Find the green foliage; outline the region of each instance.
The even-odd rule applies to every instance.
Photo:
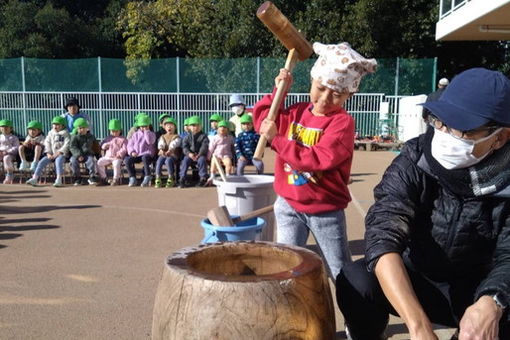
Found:
[[[95,1],[36,1],[9,0],[0,3],[0,58],[8,58],[21,56],[43,58],[80,58],[92,56],[109,56],[120,57],[124,55],[120,34],[115,29],[118,14],[125,0]],[[97,9],[95,11],[89,10],[91,6]],[[82,4],[82,8],[76,6]]]

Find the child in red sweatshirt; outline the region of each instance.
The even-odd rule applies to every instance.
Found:
[[[277,242],[305,246],[310,230],[321,249],[331,276],[334,280],[344,263],[352,261],[346,235],[344,210],[351,198],[347,187],[350,175],[354,143],[354,121],[344,108],[344,104],[358,89],[362,76],[375,71],[377,63],[374,59],[366,59],[351,48],[349,44],[329,45],[314,42],[313,49],[319,56],[311,71],[312,82],[310,92],[310,102],[298,103],[287,108],[281,107],[275,123],[266,119],[276,90],[262,98],[254,107],[253,115],[257,129],[271,142],[271,146],[276,152],[274,188],[278,196],[274,206],[278,228]],[[289,83],[286,94],[292,83],[292,74],[285,69],[281,69],[279,74],[275,79],[275,85],[284,79]]]

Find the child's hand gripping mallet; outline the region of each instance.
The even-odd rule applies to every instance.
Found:
[[[313,52],[312,46],[304,37],[276,7],[272,2],[266,1],[257,9],[257,16],[281,42],[290,51],[285,64],[285,68],[291,73],[298,60],[302,61],[310,57]],[[287,88],[287,81],[281,81],[277,86],[277,90],[273,100],[268,114],[266,119],[273,121],[276,119],[283,97],[285,89]],[[253,158],[257,160],[261,160],[263,156],[265,147],[267,143],[267,139],[261,134]]]
[[[264,214],[273,211],[273,204],[253,211],[238,217],[232,218],[231,217],[226,207],[222,206],[209,210],[207,214],[209,221],[212,225],[219,226],[233,226],[238,223]]]

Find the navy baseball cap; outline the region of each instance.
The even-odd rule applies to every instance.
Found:
[[[474,68],[465,71],[459,74],[454,78],[438,100],[421,104],[430,111],[444,123],[449,127],[462,131],[468,131],[482,126],[492,121],[502,126],[510,126],[510,80],[503,74],[497,71],[493,71],[483,68]]]

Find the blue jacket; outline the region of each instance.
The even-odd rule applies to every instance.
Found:
[[[257,134],[253,129],[249,131],[242,131],[237,137],[235,141],[235,150],[237,159],[243,156],[248,160],[252,159],[257,146],[258,141],[261,135]]]
[[[68,112],[62,115],[66,120],[67,122],[67,128],[69,132],[73,131],[74,127],[74,122],[79,118],[84,118],[89,124],[89,130],[92,135],[93,133],[93,128],[91,120],[88,114],[82,112],[78,112],[77,114],[73,116]]]

